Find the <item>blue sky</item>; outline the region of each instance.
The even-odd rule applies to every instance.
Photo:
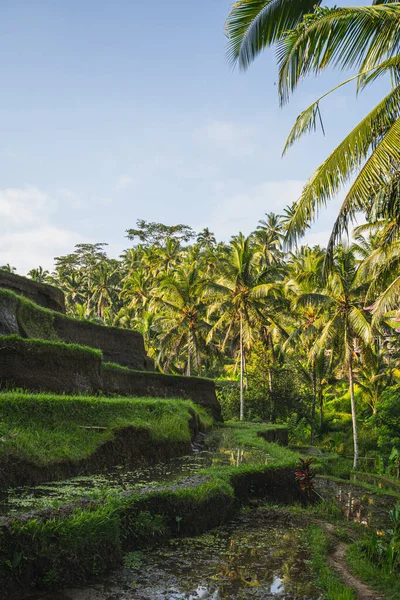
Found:
[[[4,0],[0,9],[1,102],[0,106],[0,264],[11,263],[22,274],[34,266],[52,267],[53,257],[70,252],[78,242],[108,242],[110,255],[117,256],[129,244],[124,232],[140,218],[168,223],[186,223],[198,231],[208,225],[220,239],[228,239],[240,230],[248,234],[267,211],[279,212],[298,197],[302,186],[310,174],[383,93],[383,82],[356,99],[353,88],[343,88],[323,105],[326,138],[320,132],[304,139],[282,160],[281,153],[286,136],[296,116],[319,95],[341,80],[342,74],[330,74],[303,83],[287,107],[279,108],[276,85],[277,72],[273,51],[264,53],[245,74],[231,69],[225,58],[226,44],[223,27],[232,2],[228,0],[155,0],[145,3],[134,0],[34,0]],[[309,243],[325,242],[337,206],[335,202],[323,213],[308,238]],[[342,4],[363,4],[359,0]]]

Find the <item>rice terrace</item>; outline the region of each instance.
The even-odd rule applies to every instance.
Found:
[[[329,0],[215,0],[139,3],[134,0],[66,2],[7,0],[2,5],[3,94],[0,115],[2,142],[0,199],[0,600],[400,600],[400,3],[381,0],[334,3]]]

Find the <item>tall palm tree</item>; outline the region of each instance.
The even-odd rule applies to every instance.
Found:
[[[118,268],[117,261],[108,261],[104,260],[98,264],[91,274],[92,278],[92,297],[91,299],[96,308],[96,313],[99,318],[103,318],[105,309],[113,306],[118,297],[119,287]]]
[[[322,352],[329,350],[339,358],[348,380],[351,403],[354,451],[353,467],[356,468],[358,463],[358,437],[356,407],[354,392],[354,363],[359,360],[360,351],[365,364],[368,360],[373,339],[372,329],[363,307],[363,296],[366,287],[365,283],[359,283],[357,276],[358,266],[352,248],[340,246],[336,251],[332,271],[328,278],[325,289],[321,292],[306,293],[298,298],[298,306],[310,306],[322,308],[326,315],[326,322],[319,336],[314,343],[310,351],[310,361],[316,359]]]
[[[164,313],[158,318],[163,332],[160,337],[161,343],[161,355],[165,359],[164,368],[168,368],[172,360],[180,356],[183,351],[186,355],[186,376],[192,376],[192,363],[194,363],[197,374],[201,374],[201,350],[205,343],[205,339],[210,326],[205,322],[206,310],[202,297],[204,282],[196,264],[176,268],[174,272],[163,279],[155,301]]]
[[[229,338],[237,334],[239,339],[240,377],[240,420],[244,420],[244,376],[246,348],[250,348],[254,339],[257,326],[265,320],[265,302],[263,301],[268,295],[273,294],[276,287],[274,283],[268,282],[268,273],[260,271],[257,253],[250,237],[245,238],[242,233],[230,243],[229,253],[221,262],[216,281],[209,284],[208,291],[211,302],[209,310],[210,317],[217,312],[217,319],[210,332],[209,339],[219,331],[223,331],[222,351],[224,349]]]
[[[214,233],[210,231],[209,227],[205,227],[197,236],[196,241],[197,239],[197,244],[203,249],[208,249],[216,246],[216,239]]]

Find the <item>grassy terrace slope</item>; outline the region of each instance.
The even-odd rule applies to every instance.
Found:
[[[12,392],[0,393],[0,454],[2,465],[9,466],[0,470],[0,484],[41,480],[45,477],[55,478],[76,472],[85,472],[119,462],[135,463],[146,458],[152,461],[160,456],[181,454],[190,450],[190,440],[197,431],[210,425],[212,420],[202,409],[190,401],[147,398],[113,398],[66,396]]]

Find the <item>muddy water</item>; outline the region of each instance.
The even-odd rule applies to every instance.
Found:
[[[347,520],[366,526],[380,529],[389,527],[390,523],[389,511],[399,502],[399,497],[383,494],[378,494],[351,483],[333,481],[319,476],[316,483],[316,488],[319,494],[326,499],[335,499]]]
[[[192,475],[202,469],[210,466],[251,464],[267,464],[274,460],[265,452],[260,450],[248,448],[239,448],[235,446],[229,430],[215,430],[207,439],[201,438],[197,439],[193,449],[193,454],[173,459],[153,465],[144,466],[133,470],[123,466],[116,467],[100,474],[77,477],[62,481],[52,482],[31,487],[11,488],[0,494],[0,514],[15,514],[49,506],[54,507],[82,498],[100,498],[114,493],[120,494],[128,490],[136,490],[165,482],[170,482],[178,477]]]
[[[36,596],[35,600],[239,600],[253,599],[318,600],[322,597],[313,585],[307,563],[308,555],[301,541],[301,530],[292,526],[288,520],[284,521],[280,515],[263,510],[254,510],[241,516],[227,526],[219,528],[196,538],[172,540],[164,546],[143,552],[129,553],[125,558],[125,568],[106,581],[83,589],[73,589],[47,595]]]

